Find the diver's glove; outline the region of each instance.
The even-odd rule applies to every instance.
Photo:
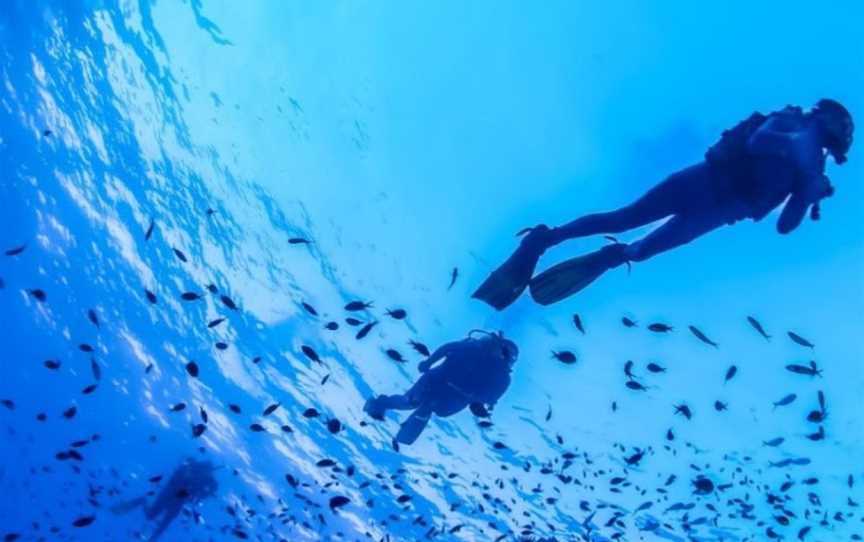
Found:
[[[835,192],[835,190],[828,177],[824,175],[822,177],[822,183],[820,183],[822,192],[816,197],[814,202],[810,209],[810,218],[814,221],[819,221],[821,217],[821,208],[820,204],[821,200],[833,196]]]

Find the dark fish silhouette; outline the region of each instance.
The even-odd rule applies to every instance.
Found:
[[[318,316],[318,313],[316,309],[306,302],[301,302],[301,306],[310,314],[314,316]]]
[[[193,361],[189,361],[186,365],[186,370],[188,374],[194,378],[199,376],[199,369],[197,364]]]
[[[365,310],[372,307],[373,303],[371,302],[356,301],[352,301],[344,306],[344,310],[352,312]]]
[[[647,388],[636,380],[629,380],[624,384],[630,389],[636,391],[647,391]]]
[[[54,134],[53,133],[52,130],[48,129],[44,129],[46,130],[43,130],[42,135],[45,137],[49,137]]]
[[[701,341],[713,347],[718,348],[718,344],[707,337],[701,330],[691,324],[688,328],[695,337]]]
[[[263,412],[263,416],[268,416],[274,412],[275,412],[275,410],[279,408],[280,404],[281,403],[276,403],[269,405]]]
[[[145,232],[145,241],[149,241],[151,237],[154,230],[155,225],[155,221],[152,217],[149,224],[149,225]]]
[[[767,441],[763,441],[763,445],[765,446],[772,447],[776,447],[783,443],[786,439],[783,437],[778,437]]]
[[[452,288],[455,284],[457,280],[459,272],[457,267],[454,267],[451,272],[451,277],[450,282],[447,289],[448,291],[452,289]]]
[[[389,316],[397,320],[402,320],[407,316],[407,312],[403,309],[396,309],[394,310],[387,310],[386,313]]]
[[[579,314],[573,314],[572,320],[576,328],[584,335],[585,331],[581,318]]]
[[[6,256],[15,256],[20,254],[26,249],[26,245],[20,245],[20,246],[10,249],[6,250],[5,253]]]
[[[648,326],[649,330],[656,333],[667,333],[673,330],[673,327],[666,324],[660,323],[653,323]]]
[[[577,360],[575,354],[569,351],[563,351],[557,352],[553,351],[552,356],[563,363],[568,364],[574,364]]]
[[[26,292],[35,299],[40,302],[45,302],[47,299],[47,294],[43,290],[39,289],[31,289]]]
[[[329,372],[328,374],[323,377],[320,383],[322,386],[329,380],[330,376]]]
[[[728,407],[727,403],[722,402],[718,400],[714,401],[714,406],[715,410],[719,412],[724,411],[728,409]]]
[[[201,299],[202,297],[201,295],[195,292],[185,292],[181,294],[181,298],[185,301],[193,301]]]
[[[297,237],[295,237],[288,240],[289,244],[309,244],[311,243],[308,239]]]
[[[81,528],[86,527],[92,524],[96,520],[95,516],[89,515],[91,516],[83,516],[78,518],[73,521],[72,525],[77,528]]]
[[[319,416],[319,412],[316,409],[312,408],[307,408],[303,413],[302,415],[307,418],[316,418]]]
[[[752,316],[747,316],[747,321],[761,336],[767,340],[771,340],[771,337],[765,330],[761,323]]]
[[[234,301],[229,297],[226,295],[221,295],[220,298],[224,305],[230,309],[233,310],[238,310],[238,308]]]
[[[234,404],[229,404],[229,409],[236,414],[240,414],[241,413],[241,409],[238,405]]]
[[[394,361],[403,363],[407,361],[405,359],[401,353],[394,349],[387,349],[385,352],[390,359]]]
[[[173,251],[176,257],[182,262],[186,263],[189,261],[188,260],[186,256],[183,252],[176,248],[172,248]]]
[[[625,364],[624,369],[625,376],[629,379],[633,379],[636,377],[635,376],[632,371],[634,364],[635,363],[631,360],[627,360]]]
[[[56,370],[60,368],[61,364],[59,361],[49,359],[49,360],[44,361],[44,363],[43,363],[45,367],[52,370]]]
[[[91,372],[95,380],[99,381],[100,379],[101,381],[101,369],[97,362],[96,363],[95,359],[91,359]]]
[[[332,434],[337,434],[342,428],[342,423],[336,418],[328,420],[327,425],[328,431]]]
[[[821,376],[822,372],[818,367],[815,362],[811,360],[809,366],[805,366],[797,364],[790,364],[785,366],[787,370],[794,373],[813,377],[817,376]]]
[[[653,373],[661,373],[666,372],[665,368],[655,363],[651,362],[646,366],[648,370],[649,371]]]
[[[737,373],[737,366],[733,365],[731,365],[727,370],[725,375],[724,384],[733,378]]]
[[[415,351],[424,356],[428,358],[431,354],[428,348],[425,344],[412,340],[409,343]]]
[[[692,412],[690,408],[685,404],[675,405],[675,414],[680,414],[688,420],[692,420]]]
[[[220,350],[225,350],[227,349],[229,345],[227,343],[219,341],[221,342],[215,342],[215,347]]]
[[[336,321],[333,321],[329,322],[324,326],[326,330],[334,331],[339,329],[339,325]]]
[[[350,503],[350,501],[346,496],[336,495],[338,496],[331,497],[329,501],[329,506],[331,511],[335,511],[340,508]]]
[[[266,432],[265,428],[261,425],[257,423],[251,423],[249,427],[251,431],[256,432]]]
[[[144,291],[147,299],[150,303],[155,304],[157,303],[157,298],[155,294],[146,288]]]
[[[359,332],[355,336],[358,340],[362,339],[368,335],[368,334],[374,327],[379,322],[373,321],[363,326]]]
[[[797,395],[794,393],[790,393],[779,400],[773,403],[774,408],[781,406],[787,406],[793,402],[797,399]]]
[[[349,317],[345,319],[345,322],[349,325],[353,327],[357,326],[363,323],[361,320],[354,318]]]
[[[176,404],[171,406],[170,409],[173,412],[178,412],[183,410],[186,408],[186,404],[182,402]]]
[[[320,357],[316,351],[312,348],[306,345],[301,346],[302,351],[306,356],[306,357],[315,362],[321,363]]]
[[[100,327],[100,323],[97,314],[94,309],[89,309],[87,315],[92,324],[98,328]]]
[[[208,284],[207,287],[206,287],[209,292],[214,294],[218,293],[218,289],[215,285],[211,283],[212,284]]]
[[[217,326],[226,320],[225,319],[221,317],[210,321],[207,326],[208,328],[212,328]]]
[[[627,317],[622,317],[621,321],[624,326],[630,328],[638,326],[637,322]]]
[[[815,348],[815,345],[806,339],[799,335],[789,330],[787,333],[790,339],[797,344],[804,347],[812,349]]]

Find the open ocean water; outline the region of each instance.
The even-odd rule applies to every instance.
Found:
[[[164,489],[175,468],[189,458],[213,462],[218,489],[204,500],[175,495],[182,510],[159,540],[501,540],[840,541],[864,536],[864,369],[864,172],[857,147],[843,168],[827,168],[838,194],[823,204],[822,220],[779,237],[771,217],[720,230],[680,249],[611,273],[577,296],[547,308],[523,299],[499,314],[469,295],[516,245],[515,231],[625,204],[673,171],[698,161],[723,130],[751,113],[833,97],[864,113],[864,8],[856,2],[583,2],[87,0],[2,0],[0,9],[0,540],[149,540],[157,526],[139,509],[116,514],[117,504]],[[510,387],[484,428],[468,411],[433,422],[414,445],[392,448],[401,413],[376,423],[362,412],[366,397],[408,389],[423,358],[408,341],[435,346],[463,338],[474,328],[503,331],[521,347]],[[569,242],[543,258],[541,268],[604,244],[602,238]],[[550,352],[573,351],[576,363],[562,364]],[[786,365],[812,366],[822,374],[795,374]],[[345,311],[351,301],[372,302],[364,311]],[[701,342],[688,327],[696,326],[718,346]],[[646,390],[627,388],[626,368]],[[747,317],[760,321],[770,340],[757,333]],[[652,322],[672,326],[668,333],[651,332]]]

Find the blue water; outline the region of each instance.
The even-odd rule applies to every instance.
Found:
[[[0,250],[25,249],[0,259],[1,406],[0,535],[19,540],[144,540],[155,527],[140,514],[114,515],[110,506],[155,488],[148,478],[169,474],[184,457],[206,457],[218,465],[219,495],[188,507],[161,540],[230,540],[239,531],[256,540],[422,540],[538,539],[765,540],[769,529],[789,540],[809,526],[808,540],[849,540],[862,534],[864,425],[862,421],[864,302],[864,171],[854,146],[847,166],[828,168],[838,194],[823,205],[823,219],[782,238],[774,230],[776,215],[712,233],[697,243],[609,275],[575,298],[545,309],[525,299],[498,314],[468,296],[515,245],[514,231],[539,222],[553,224],[626,203],[672,171],[697,161],[722,130],[752,112],[836,97],[854,113],[864,111],[864,52],[858,3],[837,1],[829,10],[804,2],[641,3],[393,2],[41,2],[6,0],[0,14]],[[502,329],[521,346],[513,384],[494,412],[492,429],[481,429],[468,412],[434,422],[415,445],[390,449],[399,417],[372,424],[361,410],[366,396],[405,391],[417,374],[409,339],[435,347],[477,328]],[[366,338],[357,341],[341,307],[355,299],[375,302],[363,319],[381,321]],[[818,427],[804,420],[822,390],[828,403],[823,442],[805,438]],[[571,242],[544,257],[541,267],[603,244],[600,239]],[[813,359],[825,373],[819,379],[790,373],[783,367]],[[648,391],[627,390],[623,370],[628,359]],[[702,474],[724,489],[696,496],[691,481]],[[720,344],[716,350],[694,339],[686,327],[695,324]],[[747,324],[746,315],[756,315],[774,338],[766,342]],[[563,366],[549,351],[576,351],[579,363]],[[787,339],[790,329],[816,343],[812,351]],[[338,493],[352,501],[335,514],[326,505]],[[209,414],[205,434],[193,438],[201,407]],[[81,460],[56,458],[82,439]],[[651,321],[673,325],[669,335],[648,332]],[[407,309],[405,322],[388,318],[385,309]],[[399,365],[384,354],[391,347],[410,361]],[[694,411],[690,422],[674,412],[684,402]],[[302,354],[304,344],[321,354],[320,365]],[[183,302],[185,290],[205,294],[202,301]],[[575,312],[586,324],[584,337],[571,324]],[[647,374],[652,360],[668,368],[665,374]],[[798,399],[783,408],[772,404],[792,392]],[[332,435],[325,422],[336,418],[345,428]],[[190,359],[201,368],[197,379],[185,372]],[[88,527],[73,527],[75,518],[95,516]],[[236,312],[219,301],[222,293],[237,302]],[[724,385],[726,370],[734,363],[739,374]],[[645,454],[637,466],[624,461],[639,450]],[[324,457],[336,461],[336,469],[315,466]],[[625,329],[622,315],[640,323]],[[27,291],[44,290],[44,303]],[[460,275],[448,291],[452,268]]]

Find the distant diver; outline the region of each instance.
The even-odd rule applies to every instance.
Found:
[[[152,542],[157,540],[180,513],[184,505],[197,503],[215,494],[219,486],[213,475],[216,467],[208,461],[199,461],[192,459],[185,461],[176,468],[168,481],[149,506],[146,505],[146,496],[139,497],[112,507],[112,513],[126,513],[139,507],[143,509],[148,520],[155,520],[161,516],[158,526],[148,539]]]
[[[518,346],[512,341],[504,338],[502,334],[475,330],[464,340],[448,343],[440,347],[417,367],[423,376],[403,395],[382,395],[368,399],[363,410],[374,419],[382,420],[387,410],[410,410],[414,411],[402,424],[394,442],[404,444],[413,444],[427,425],[432,414],[446,418],[468,407],[476,417],[488,417],[491,410],[510,385],[510,373],[518,355]]]
[[[527,287],[536,303],[547,305],[560,301],[582,290],[607,271],[620,265],[644,261],[658,254],[688,243],[715,229],[748,218],[758,222],[788,199],[777,223],[778,232],[785,235],[798,227],[809,209],[812,220],[819,220],[821,200],[834,194],[834,189],[824,172],[827,151],[838,165],[844,163],[853,139],[854,124],[851,114],[837,101],[822,98],[808,113],[792,105],[766,116],[756,112],[722,135],[721,139],[707,151],[704,161],[674,173],[634,202],[615,211],[586,215],[556,229],[541,225],[521,231],[526,234],[512,256],[490,275],[472,296],[501,311],[514,302]],[[611,244],[597,251],[560,263],[534,277],[534,271],[540,256],[548,249],[566,240],[598,234],[616,234],[646,225],[664,218],[669,219],[645,237],[630,244],[620,243],[610,235]]]

